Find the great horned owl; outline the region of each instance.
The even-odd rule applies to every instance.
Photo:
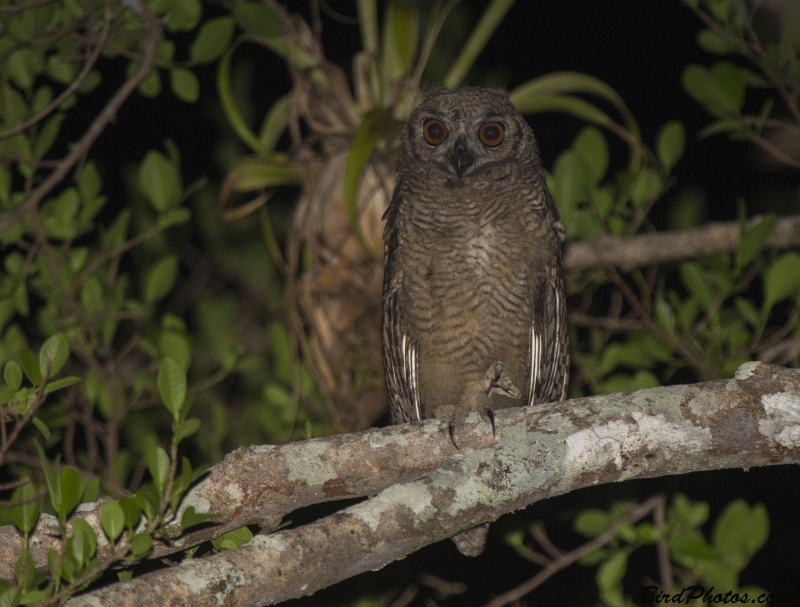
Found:
[[[385,271],[382,306],[383,361],[393,423],[406,423],[432,417],[450,417],[450,438],[456,446],[458,423],[475,410],[494,425],[493,410],[518,405],[535,405],[565,398],[569,366],[567,324],[560,249],[564,231],[543,175],[535,135],[502,90],[437,88],[431,91],[409,118],[402,135],[402,148],[397,164],[397,186],[385,216],[384,249]],[[459,549],[466,554],[479,555],[486,537],[485,525],[462,534],[478,534]]]

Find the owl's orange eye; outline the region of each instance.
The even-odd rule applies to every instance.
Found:
[[[423,134],[426,141],[432,145],[439,145],[447,138],[448,130],[442,121],[435,119],[430,119],[425,121],[423,127]]]
[[[500,144],[504,140],[505,132],[504,126],[498,122],[487,122],[480,127],[478,133],[480,141],[485,145],[489,147],[494,147]]]

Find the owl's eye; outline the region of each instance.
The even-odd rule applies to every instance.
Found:
[[[478,133],[480,141],[485,145],[489,147],[494,147],[500,144],[504,140],[505,132],[504,126],[498,122],[487,122],[480,127]]]
[[[442,121],[435,119],[429,119],[424,122],[423,129],[423,134],[426,141],[432,145],[439,145],[447,138],[448,130]]]

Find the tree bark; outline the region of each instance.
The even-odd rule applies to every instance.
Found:
[[[377,496],[303,527],[259,536],[242,547],[202,559],[190,559],[176,566],[103,588],[68,601],[70,607],[96,605],[135,606],[168,605],[251,606],[271,604],[308,594],[365,571],[377,569],[422,547],[542,499],[590,485],[696,471],[800,462],[800,372],[760,363],[742,364],[734,379],[578,399],[531,408],[509,409],[497,412],[497,436],[492,438],[490,426],[473,413],[469,432],[474,450],[450,451],[445,426],[441,419],[350,435],[360,442],[361,457],[338,461],[330,438],[286,445],[294,449],[284,485],[263,482],[247,456],[236,466],[237,452],[226,460],[230,483],[247,495],[258,495],[258,502],[274,512],[293,507],[294,493],[324,492],[323,486],[334,487],[340,495],[372,491],[386,474],[393,479]],[[436,457],[449,454],[438,468],[394,485],[410,468],[379,467],[375,453],[394,448],[402,461],[426,461],[429,449]],[[234,504],[246,498],[235,490],[218,499]],[[262,447],[274,456],[279,467],[285,464],[287,455]],[[191,498],[197,508],[201,484]],[[480,449],[483,439],[492,443]]]

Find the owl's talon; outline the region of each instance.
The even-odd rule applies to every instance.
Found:
[[[484,379],[485,388],[485,392],[488,396],[494,390],[516,400],[521,397],[521,390],[515,386],[511,377],[504,375],[504,365],[503,361],[497,361],[487,372]]]
[[[454,421],[450,421],[448,424],[448,430],[451,441],[456,450],[459,450],[455,437],[455,433],[456,425]]]

